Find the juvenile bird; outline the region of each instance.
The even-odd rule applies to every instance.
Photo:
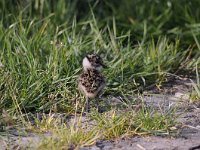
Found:
[[[90,104],[90,99],[97,98],[102,94],[102,91],[105,86],[105,79],[103,75],[100,73],[101,69],[106,67],[103,63],[102,58],[96,54],[89,54],[85,56],[82,63],[83,67],[83,71],[79,77],[78,82],[78,87],[81,92],[82,92],[86,99],[86,111],[89,112],[90,108],[89,102]],[[97,110],[98,108],[98,100],[96,100]]]

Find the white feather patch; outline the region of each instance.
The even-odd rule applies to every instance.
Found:
[[[82,62],[84,70],[86,70],[92,68],[91,64],[87,58],[86,56],[83,60],[83,64]]]

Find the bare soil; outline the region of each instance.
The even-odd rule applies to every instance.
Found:
[[[152,88],[147,90],[144,94],[146,95],[144,99],[146,106],[153,107],[161,111],[164,111],[171,108],[176,108],[176,114],[177,118],[173,118],[178,122],[176,127],[180,132],[177,137],[173,136],[137,136],[125,138],[118,139],[111,141],[97,141],[95,145],[90,146],[86,147],[82,147],[81,150],[119,150],[117,149],[124,150],[196,150],[200,149],[200,101],[195,103],[191,103],[189,95],[192,89],[189,78],[177,78],[179,79],[174,79],[166,84],[158,90],[158,88]],[[50,135],[39,135],[31,133],[26,134],[20,133],[17,131],[11,131],[0,135],[0,150],[11,149],[26,149],[28,146],[30,149],[34,149],[38,142],[44,137]],[[116,103],[120,103],[120,99],[116,98],[112,98]]]

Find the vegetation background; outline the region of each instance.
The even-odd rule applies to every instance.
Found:
[[[154,130],[168,132],[169,128],[174,125],[172,112],[160,113],[143,108],[137,115],[132,110],[125,113],[117,113],[111,110],[111,116],[105,113],[101,114],[93,114],[92,118],[98,122],[97,128],[86,131],[81,128],[73,128],[74,126],[67,128],[64,124],[60,125],[59,116],[56,120],[54,115],[49,117],[43,116],[42,120],[35,117],[33,126],[28,118],[24,117],[24,114],[57,112],[77,115],[73,112],[81,111],[84,99],[77,90],[77,78],[82,68],[81,63],[83,57],[88,53],[99,53],[108,66],[104,73],[107,79],[107,87],[105,90],[104,96],[122,97],[127,106],[131,106],[128,101],[136,95],[141,95],[144,90],[155,85],[159,88],[163,83],[168,81],[171,77],[187,74],[192,74],[196,72],[197,82],[192,82],[196,93],[195,99],[200,99],[200,83],[199,79],[200,57],[200,0],[194,0],[82,0],[0,0],[0,126],[3,132],[5,126],[12,125],[22,125],[40,132],[50,130],[54,133],[56,140],[52,139],[41,145],[46,148],[71,147],[90,145],[97,139],[108,139],[119,136],[124,134],[129,135],[136,134],[138,130],[147,133],[159,133]]]
[[[162,85],[162,83],[167,81],[169,77],[177,75],[184,72],[189,74],[195,70],[199,71],[200,53],[200,0],[194,0],[189,1],[185,0],[117,0],[61,0],[57,1],[53,0],[0,0],[0,63],[0,109],[2,113],[4,109],[9,113],[14,115],[21,114],[28,112],[48,112],[50,111],[71,113],[75,108],[75,104],[77,100],[83,100],[78,91],[76,81],[81,69],[81,60],[86,53],[96,52],[100,54],[109,67],[104,72],[107,78],[107,88],[104,95],[121,95],[125,97],[136,94],[151,85]]]

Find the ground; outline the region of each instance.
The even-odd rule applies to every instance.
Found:
[[[200,102],[190,102],[188,93],[191,89],[190,79],[185,78],[179,79],[173,79],[173,85],[169,83],[166,84],[157,91],[156,92],[157,88],[151,88],[151,90],[148,89],[145,93],[144,99],[146,107],[153,107],[158,110],[164,111],[170,108],[176,108],[175,115],[176,113],[177,118],[174,118],[177,122],[175,127],[173,127],[175,131],[177,128],[179,132],[176,136],[170,135],[161,135],[163,136],[155,135],[136,136],[128,137],[123,137],[112,140],[97,140],[95,144],[90,146],[82,147],[79,149],[84,150],[108,150],[112,149],[141,150],[187,150],[191,150],[200,149],[200,141],[199,143],[200,135]],[[29,133],[23,134],[16,130],[7,129],[7,133],[1,135],[0,145],[0,149],[3,150],[7,148],[16,149],[26,149],[28,146],[30,149],[34,149],[41,140],[43,138],[48,136],[52,136],[48,133],[43,134]],[[88,122],[88,117],[83,115],[82,122]],[[72,116],[68,118],[67,122],[72,122],[75,116]],[[120,99],[116,98],[112,98],[116,103],[120,103]],[[152,94],[154,93],[160,93],[158,94]]]

